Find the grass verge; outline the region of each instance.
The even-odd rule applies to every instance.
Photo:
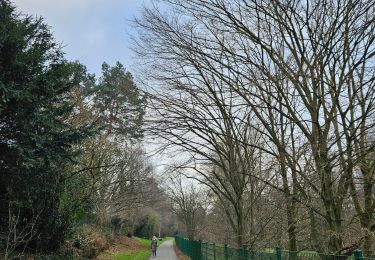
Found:
[[[148,260],[150,256],[151,255],[150,250],[140,250],[130,253],[123,253],[119,254],[114,257],[114,260]]]
[[[151,240],[137,237],[134,237],[135,240],[144,245],[148,247],[151,247]]]
[[[151,247],[151,244],[152,240],[136,237],[134,237],[135,240],[148,247]],[[156,241],[158,242],[158,246],[162,244],[165,241],[173,239],[173,237],[168,237],[164,238],[164,239],[160,241],[161,240]]]
[[[114,258],[114,260],[148,260],[151,254],[151,250],[149,249],[142,249],[129,253],[123,253],[117,254]],[[152,240],[136,237],[134,237],[134,241],[135,240],[146,247],[150,249]],[[173,239],[172,237],[168,237],[159,242],[158,240],[158,245],[159,245],[165,241]]]

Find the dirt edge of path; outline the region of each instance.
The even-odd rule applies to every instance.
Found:
[[[175,245],[173,245],[174,250],[179,260],[190,260],[190,258],[188,256],[184,255],[182,251]]]

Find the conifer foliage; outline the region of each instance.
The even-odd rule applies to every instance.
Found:
[[[81,78],[80,73],[74,71],[77,66],[64,60],[59,44],[55,41],[48,27],[41,18],[36,18],[20,14],[8,0],[0,0],[0,234],[8,234],[12,232],[23,235],[16,244],[19,247],[26,247],[37,250],[44,249],[51,250],[57,248],[64,238],[64,232],[67,226],[66,219],[59,209],[59,196],[62,190],[62,179],[64,166],[73,161],[78,152],[72,148],[90,133],[90,128],[86,126],[75,127],[66,123],[67,119],[73,108],[71,94],[72,88],[79,85]],[[6,236],[0,236],[0,245],[5,243]]]

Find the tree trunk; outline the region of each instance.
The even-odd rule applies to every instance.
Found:
[[[334,192],[333,188],[334,182],[332,174],[332,169],[328,158],[328,154],[326,144],[318,138],[319,142],[315,140],[315,148],[319,146],[319,149],[315,149],[314,156],[315,164],[318,175],[320,177],[321,189],[321,195],[323,202],[325,210],[326,215],[326,219],[329,227],[329,233],[328,250],[331,252],[336,252],[342,248],[343,244],[342,231],[343,233],[342,220],[342,199],[339,194],[344,194],[344,190],[338,190]]]
[[[284,195],[286,199],[287,220],[288,230],[289,245],[288,247],[289,251],[297,251],[296,232],[295,222],[296,216],[296,206],[292,196],[291,190],[289,186],[287,174],[287,169],[285,163],[285,156],[283,155],[283,151],[280,151],[280,170],[283,182],[283,185]]]
[[[364,199],[364,211],[361,217],[361,227],[367,232],[375,232],[371,229],[372,223],[371,223],[374,214],[372,194],[373,185],[371,181],[367,176],[370,176],[363,171],[364,175]],[[373,242],[373,236],[369,234],[365,238],[363,247],[365,256],[370,256],[373,252],[372,248]]]
[[[243,204],[241,198],[237,206],[238,208],[236,209],[237,213],[237,230],[236,239],[237,247],[240,248],[242,247],[244,243],[245,227],[243,209]]]
[[[315,214],[313,210],[311,209],[309,209],[310,228],[310,248],[315,251],[321,252],[322,250],[322,248],[319,240],[317,226]]]

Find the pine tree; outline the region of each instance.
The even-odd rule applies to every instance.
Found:
[[[123,65],[118,61],[115,66],[110,66],[104,62],[102,66],[102,77],[100,78],[98,83],[92,91],[94,105],[101,123],[104,127],[107,134],[114,134],[118,137],[121,136],[129,140],[138,140],[142,138],[142,128],[144,112],[146,100],[144,95],[142,95],[140,90],[136,85],[130,72],[126,71]]]

